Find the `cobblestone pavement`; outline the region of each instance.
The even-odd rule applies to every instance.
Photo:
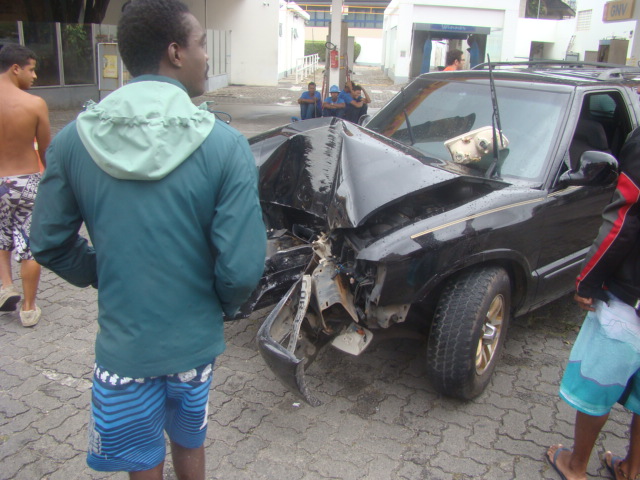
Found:
[[[556,397],[560,376],[583,315],[567,297],[512,322],[504,354],[486,391],[473,402],[464,403],[438,396],[425,380],[425,345],[417,340],[398,339],[375,343],[358,358],[333,350],[324,350],[308,372],[308,382],[323,404],[315,409],[295,399],[275,378],[256,351],[255,335],[266,311],[258,312],[248,319],[226,324],[228,347],[217,363],[210,403],[210,420],[206,446],[208,479],[232,480],[401,479],[459,480],[558,479],[556,472],[543,460],[547,446],[555,442],[571,443],[574,412]],[[32,329],[21,328],[17,313],[0,313],[0,480],[126,479],[126,474],[103,474],[91,471],[84,465],[94,336],[96,332],[96,291],[72,287],[50,272],[44,270],[38,294],[44,320]],[[598,457],[606,448],[624,454],[630,415],[617,406],[603,431],[589,465],[590,478],[609,478]],[[55,130],[74,116],[75,112],[51,112]],[[165,479],[175,480],[169,457]]]

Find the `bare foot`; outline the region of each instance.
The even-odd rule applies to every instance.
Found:
[[[549,447],[547,454],[547,458],[549,462],[554,468],[563,480],[586,480],[586,474],[579,475],[571,471],[569,464],[571,456],[571,449],[565,447],[561,444],[556,444]]]

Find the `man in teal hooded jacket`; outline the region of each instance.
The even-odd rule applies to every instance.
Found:
[[[47,153],[48,167],[40,185],[33,216],[31,247],[37,261],[76,286],[97,286],[99,331],[96,338],[88,464],[97,470],[130,472],[130,479],[161,479],[166,446],[162,430],[168,432],[177,478],[204,478],[204,440],[206,435],[208,390],[214,358],[224,350],[223,315],[232,316],[256,286],[264,267],[266,236],[258,197],[256,167],[246,139],[205,110],[196,108],[189,98],[204,93],[207,65],[204,30],[179,0],[135,0],[125,7],[118,27],[119,47],[124,63],[135,79],[97,104],[93,104],[58,134]],[[78,232],[84,221],[92,246]]]

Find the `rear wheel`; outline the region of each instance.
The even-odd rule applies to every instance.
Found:
[[[489,382],[503,346],[507,328],[510,319],[511,299],[511,288],[509,276],[502,267],[484,267],[465,272],[449,281],[441,294],[430,331],[427,352],[427,370],[431,383],[441,394],[467,400],[478,396],[485,388]]]

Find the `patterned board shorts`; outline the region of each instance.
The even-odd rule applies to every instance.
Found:
[[[15,251],[17,260],[33,260],[29,245],[29,237],[32,213],[38,187],[41,177],[41,173],[34,173],[25,175],[0,177],[0,250]]]
[[[96,471],[122,471],[129,472],[149,470],[160,464],[166,455],[164,430],[172,441],[185,448],[200,448],[206,438],[208,414],[208,401],[214,362],[186,372],[163,376],[137,379],[121,377],[98,366],[94,366],[91,417],[89,427],[89,439],[87,464]]]
[[[601,416],[608,413],[617,401],[633,412],[640,414],[640,319],[633,308],[610,294],[609,302],[596,301],[594,305],[596,310],[587,314],[571,352],[568,363],[560,387],[560,396],[571,406],[584,413],[594,416]]]

